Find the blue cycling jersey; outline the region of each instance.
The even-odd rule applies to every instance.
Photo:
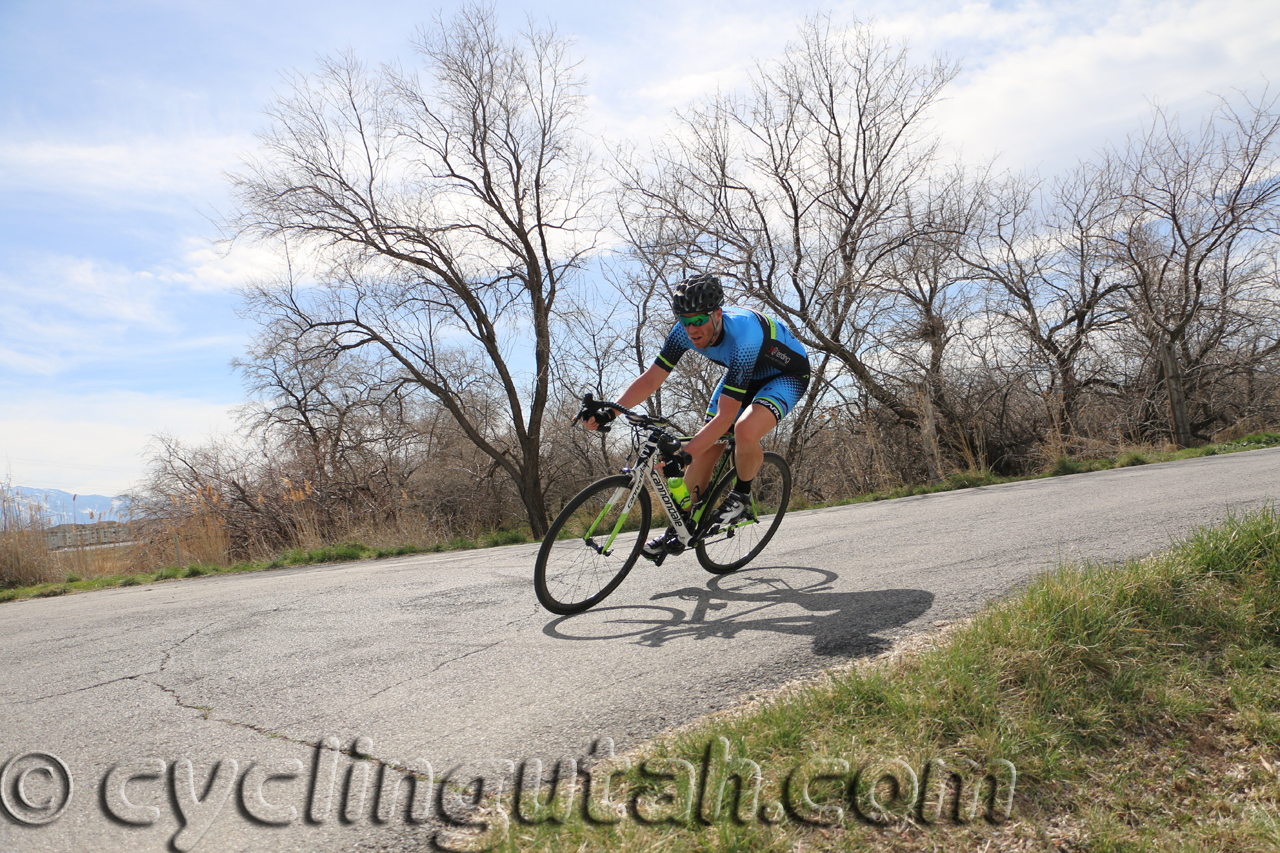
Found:
[[[654,363],[669,373],[688,350],[693,349],[715,362],[726,367],[728,371],[721,384],[725,395],[744,404],[765,384],[780,376],[802,378],[806,387],[810,369],[807,354],[803,346],[785,326],[766,316],[750,310],[730,307],[723,309],[723,331],[719,338],[705,349],[696,349],[682,324],[676,323]]]

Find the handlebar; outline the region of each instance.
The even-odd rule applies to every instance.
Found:
[[[669,421],[629,409],[611,401],[595,400],[591,392],[586,392],[582,398],[583,408],[573,420],[574,425],[587,417],[595,418],[599,423],[599,412],[612,410],[625,417],[632,425],[642,428],[656,429],[676,442],[676,449],[679,449],[680,436],[670,432],[666,429],[672,426]],[[607,421],[598,427],[598,431],[607,432],[611,425]]]
[[[597,432],[609,432],[611,418],[607,421],[602,421],[601,413],[611,407],[616,408],[622,408],[606,401],[595,401],[591,392],[586,392],[582,400],[582,409],[576,414],[571,423],[575,425],[586,418],[593,418],[598,422]]]

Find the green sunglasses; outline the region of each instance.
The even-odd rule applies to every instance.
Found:
[[[685,316],[677,316],[680,322],[684,327],[695,326],[701,326],[708,322],[713,315],[709,313],[699,314],[687,317]]]

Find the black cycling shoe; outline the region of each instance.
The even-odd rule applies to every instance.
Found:
[[[746,516],[747,520],[755,520],[750,512],[751,498],[749,494],[744,494],[732,489],[716,512],[713,523],[719,527],[723,527]]]
[[[681,553],[685,548],[680,542],[673,526],[669,526],[663,534],[656,536],[647,542],[641,549],[641,556],[660,565],[667,555]]]

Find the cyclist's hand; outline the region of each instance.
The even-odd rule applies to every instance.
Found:
[[[692,457],[687,451],[681,450],[671,454],[663,454],[662,459],[662,472],[668,477],[677,477],[682,476],[687,467],[692,463]]]
[[[614,418],[605,416],[602,412],[597,414],[598,415],[585,417],[582,421],[585,428],[592,431],[598,430],[606,432],[610,429],[609,422]]]
[[[586,429],[608,432],[610,422],[617,417],[617,411],[593,400],[591,394],[586,394],[583,399],[583,407],[574,418],[574,422],[581,421]]]

